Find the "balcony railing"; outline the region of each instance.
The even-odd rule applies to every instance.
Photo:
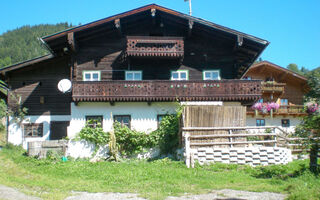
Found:
[[[302,105],[281,105],[278,110],[277,109],[274,113],[273,111],[273,115],[295,115],[302,116],[307,115],[307,114],[304,109],[304,106]],[[247,114],[255,115],[255,109],[254,111],[251,107],[247,107]],[[258,112],[259,115],[269,115],[269,113],[264,113]]]
[[[183,57],[184,55],[184,42],[182,37],[164,37],[142,36],[127,36],[127,55],[130,56],[156,57]]]
[[[263,93],[283,93],[284,91],[285,85],[287,84],[283,83],[278,83],[273,81],[271,82],[262,82],[262,84],[261,88]]]
[[[97,81],[93,82],[77,81],[73,82],[73,101],[77,102],[82,101],[108,101],[112,102],[119,101],[177,101],[175,100],[184,101],[255,101],[261,97],[261,81],[237,80],[201,81],[182,81],[154,80],[132,81],[112,80],[114,81]]]

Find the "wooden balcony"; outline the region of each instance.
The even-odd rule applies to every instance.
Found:
[[[165,57],[182,58],[184,55],[184,42],[182,37],[164,37],[144,36],[127,36],[127,55],[129,56],[144,57]]]
[[[88,102],[103,101],[113,102],[120,101],[143,101],[147,102],[158,101],[236,101],[242,101],[251,102],[261,98],[261,81],[245,80],[235,80],[199,81],[180,81],[158,80],[128,81],[118,80],[114,80],[112,81],[101,81],[93,82],[77,81],[73,82],[73,91],[72,95],[73,101],[77,102],[84,101]]]
[[[262,93],[283,93],[285,88],[286,83],[278,83],[273,81],[270,81],[266,82],[262,82],[261,89],[262,89]]]
[[[302,105],[281,105],[279,109],[277,111],[273,112],[273,115],[280,115],[285,116],[289,115],[296,116],[304,116],[308,114],[304,111],[304,106]],[[254,116],[255,114],[255,109],[254,111],[251,107],[247,107],[247,115],[251,115]],[[266,113],[264,114],[260,112],[258,112],[258,115],[262,116],[266,116],[270,115],[270,113]]]

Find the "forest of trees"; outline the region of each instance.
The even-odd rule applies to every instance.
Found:
[[[23,61],[50,53],[41,45],[41,42],[37,39],[44,36],[52,34],[71,27],[73,25],[66,23],[59,23],[55,25],[44,24],[33,26],[24,26],[0,35],[0,68]]]

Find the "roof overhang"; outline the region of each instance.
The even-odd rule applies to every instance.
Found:
[[[269,67],[280,72],[288,73],[289,74],[293,77],[302,81],[307,82],[307,78],[306,77],[296,73],[292,71],[275,64],[268,61],[264,61],[254,64],[245,72],[241,78],[244,78],[249,71],[260,67]]]
[[[133,18],[146,19],[146,17],[151,18],[152,13],[157,13],[154,15],[161,15],[165,19],[186,27],[194,27],[200,32],[204,32],[210,35],[219,36],[235,46],[234,51],[234,55],[236,56],[235,69],[238,78],[240,78],[251,65],[261,54],[270,43],[266,40],[238,31],[198,18],[172,10],[155,4],[151,4],[116,15],[65,30],[42,38],[52,50],[57,52],[66,47],[68,47],[68,37],[72,35],[73,41],[85,39],[86,36],[102,33],[117,31],[117,27],[121,27],[121,24],[140,23],[141,20],[133,20]]]

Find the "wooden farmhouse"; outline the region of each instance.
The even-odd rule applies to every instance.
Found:
[[[278,126],[287,131],[290,132],[294,131],[295,126],[299,124],[301,120],[301,117],[307,114],[304,110],[303,101],[303,97],[308,90],[307,80],[305,77],[267,61],[263,61],[251,66],[247,72],[243,75],[243,79],[250,80],[262,80],[261,85],[261,89],[262,95],[258,102],[263,103],[274,102],[279,105],[279,109],[275,110],[272,115],[269,113],[258,112],[258,115],[249,105],[247,111],[247,126]]]
[[[26,145],[27,141],[39,141],[60,139],[67,136],[72,139],[84,126],[87,120],[95,119],[101,122],[105,131],[110,130],[114,121],[118,121],[132,129],[148,132],[155,130],[164,115],[174,113],[178,102],[190,105],[238,105],[251,105],[262,97],[268,99],[287,99],[287,104],[283,107],[286,113],[279,112],[277,119],[292,119],[299,114],[293,112],[291,105],[302,105],[302,98],[292,91],[298,88],[302,96],[305,82],[304,78],[272,64],[263,62],[248,69],[268,45],[268,41],[198,18],[156,5],[152,4],[146,6],[59,32],[42,38],[43,44],[51,53],[47,55],[0,69],[1,77],[9,86],[8,105],[13,107],[18,103],[29,109],[21,126],[10,117],[8,128],[8,139],[10,143]],[[64,93],[58,90],[57,84],[64,78],[72,82],[72,90]],[[265,75],[275,79],[271,86],[253,78],[266,79]],[[252,80],[240,78],[244,76],[252,76]],[[255,116],[248,115],[254,120]]]

